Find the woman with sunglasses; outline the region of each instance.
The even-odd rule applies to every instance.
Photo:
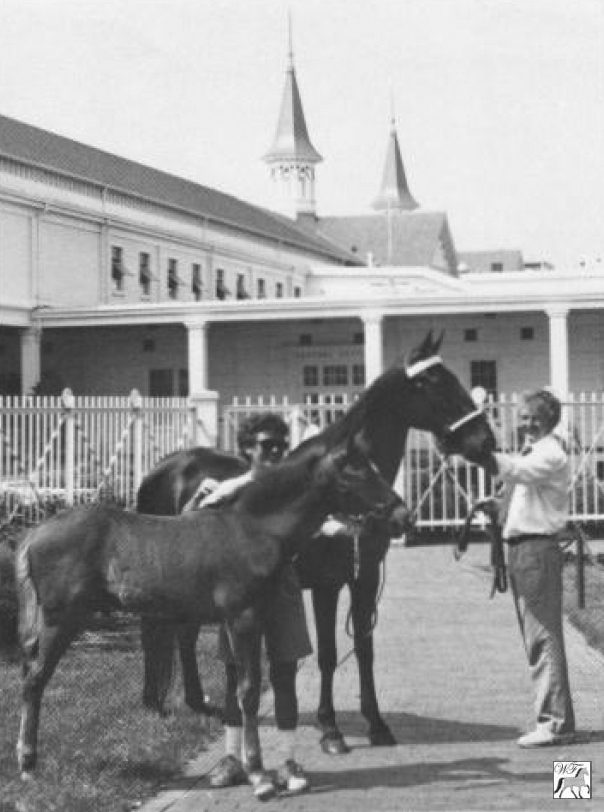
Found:
[[[236,694],[237,678],[226,630],[221,626],[219,640],[219,656],[225,662],[226,676],[225,707],[225,755],[210,773],[209,782],[212,787],[227,787],[250,781],[257,799],[266,800],[275,795],[279,789],[285,789],[290,793],[301,793],[309,787],[308,778],[294,756],[298,711],[296,680],[298,661],[313,652],[307,626],[301,587],[292,563],[288,562],[283,568],[276,591],[266,600],[261,612],[259,633],[263,635],[269,666],[269,678],[273,688],[281,766],[278,771],[276,781],[264,769],[249,771],[245,769],[245,755],[242,751],[242,720]],[[196,494],[185,506],[184,511],[217,504],[230,499],[260,471],[281,461],[288,449],[289,428],[278,414],[267,412],[254,415],[242,424],[237,437],[240,454],[250,465],[250,470],[242,475],[219,483],[208,479],[203,480]]]

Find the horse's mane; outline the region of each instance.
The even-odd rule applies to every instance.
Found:
[[[391,410],[394,405],[393,400],[393,394],[397,399],[402,397],[404,386],[408,380],[405,373],[403,362],[399,361],[383,373],[365,390],[361,394],[340,419],[326,427],[315,439],[325,442],[329,448],[345,441],[351,436],[359,432],[363,429],[366,435],[379,428],[385,409]],[[392,386],[396,380],[397,386]]]
[[[317,464],[326,454],[326,446],[308,445],[302,452],[294,457],[289,457],[275,465],[259,471],[255,478],[238,494],[235,501],[242,501],[246,509],[253,513],[263,514],[283,506],[284,499],[294,493],[308,490],[311,483],[311,476]]]

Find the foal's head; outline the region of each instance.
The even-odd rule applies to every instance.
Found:
[[[329,488],[330,510],[351,517],[365,517],[370,516],[380,519],[389,519],[393,535],[400,535],[408,528],[409,512],[400,496],[393,490],[364,452],[359,440],[355,435],[346,445],[338,446],[325,456],[318,465],[317,479],[324,482]]]
[[[442,340],[442,335],[434,341],[431,330],[420,346],[412,352],[405,366],[405,371],[409,383],[407,391],[407,405],[410,422],[413,427],[434,433],[444,454],[457,453],[478,464],[487,464],[495,447],[495,438],[484,413],[476,407],[469,394],[457,378],[444,364],[438,353]]]
[[[404,508],[403,502],[364,453],[357,437],[328,450],[325,444],[310,444],[293,456],[281,463],[262,471],[256,478],[241,494],[245,508],[256,515],[264,515],[279,511],[294,503],[313,503],[313,509],[328,513],[339,513],[352,517],[374,516],[378,518],[388,518],[394,510]]]

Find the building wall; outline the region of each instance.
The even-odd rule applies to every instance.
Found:
[[[25,304],[30,302],[35,298],[32,282],[32,246],[31,219],[27,211],[21,207],[8,205],[0,205],[0,294],[4,303]]]
[[[57,306],[94,305],[105,302],[120,303],[170,300],[168,285],[168,259],[176,259],[180,284],[177,298],[181,301],[195,300],[191,285],[192,263],[201,264],[204,299],[215,298],[216,271],[222,268],[231,299],[236,295],[238,274],[243,275],[247,293],[253,298],[258,297],[259,279],[264,280],[264,296],[293,296],[296,288],[303,292],[312,257],[308,252],[225,225],[213,223],[202,217],[103,190],[91,184],[64,178],[35,168],[15,167],[5,160],[0,163],[0,251],[0,289],[4,298],[22,304]],[[124,276],[122,289],[117,290],[111,275],[111,255],[113,246],[123,249]],[[142,251],[150,254],[151,290],[147,296],[139,283],[139,256]]]
[[[294,403],[310,395],[327,392],[351,395],[363,388],[362,380],[355,380],[354,370],[364,363],[363,326],[359,319],[315,319],[303,321],[231,324],[211,324],[208,331],[209,388],[218,391],[223,402],[230,402],[233,397],[286,396]],[[43,337],[42,360],[44,374],[81,394],[127,394],[133,388],[150,395],[151,376],[172,382],[171,394],[185,393],[187,363],[187,335],[184,325],[46,330]],[[440,354],[466,387],[472,386],[472,362],[495,361],[498,393],[508,394],[548,383],[549,374],[549,337],[547,316],[543,313],[431,317],[391,317],[384,321],[384,358],[386,366],[409,354],[431,328],[435,334],[446,331]],[[569,325],[570,388],[573,392],[602,390],[604,383],[604,330],[595,311],[571,313]],[[333,383],[334,367],[346,367],[346,383]],[[317,383],[312,385],[305,376],[305,368],[316,367]],[[14,347],[3,356],[14,364],[19,360]],[[329,372],[332,380],[324,382]]]

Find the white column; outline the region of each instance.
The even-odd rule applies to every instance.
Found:
[[[384,364],[383,351],[383,314],[377,312],[373,312],[361,316],[364,324],[365,342],[364,346],[365,362],[365,369],[366,385],[370,385],[383,371]]]
[[[565,398],[568,393],[569,385],[568,331],[568,307],[555,307],[546,309],[549,321],[550,378],[550,384],[559,397]]]
[[[204,321],[192,321],[185,324],[188,335],[188,357],[189,391],[192,395],[207,390],[208,376],[208,351],[207,340],[208,324]]]
[[[208,380],[208,322],[201,320],[196,320],[185,323],[188,335],[189,398],[191,405],[191,442],[196,445],[216,446],[218,438],[218,393],[207,390]]]
[[[21,336],[21,391],[23,395],[28,395],[33,393],[33,388],[40,382],[41,374],[41,338],[42,332],[40,328],[36,327],[31,327],[22,331]]]

